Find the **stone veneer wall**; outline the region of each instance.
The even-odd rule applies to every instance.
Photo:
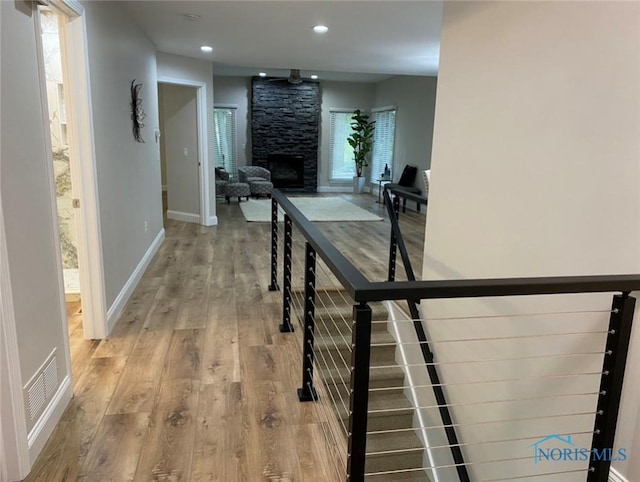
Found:
[[[305,80],[302,84],[292,85],[285,80],[270,82],[268,78],[253,77],[252,81],[251,130],[253,165],[267,167],[268,154],[304,155],[304,192],[317,192],[317,179],[319,140],[320,108],[321,104],[319,83]]]

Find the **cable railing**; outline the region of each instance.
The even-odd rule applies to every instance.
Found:
[[[430,281],[415,281],[398,222],[398,202],[385,193],[387,208],[392,225],[388,281],[369,281],[280,191],[274,190],[272,200],[271,290],[282,289],[283,309],[281,332],[297,332],[302,348],[302,378],[298,399],[316,402],[337,480],[370,481],[431,480],[435,482],[525,480],[582,480],[602,482],[608,479],[635,300],[629,293],[640,288],[640,275],[626,275]],[[523,311],[494,301],[514,296],[551,295],[577,295],[568,309]],[[596,306],[582,306],[581,293],[615,293],[611,309],[604,309],[600,298]],[[460,305],[472,299],[487,300],[488,312],[465,312]],[[398,249],[408,281],[394,281]],[[397,302],[407,301],[407,312]]]

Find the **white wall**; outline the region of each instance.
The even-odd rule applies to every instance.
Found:
[[[640,113],[640,46],[636,29],[640,21],[640,5],[631,3],[589,2],[445,2],[432,160],[432,180],[427,221],[423,278],[440,279],[630,273],[640,273],[640,168]],[[595,314],[471,320],[428,323],[429,334],[435,339],[516,335],[555,331],[585,331],[606,329],[608,314]],[[584,295],[423,303],[428,317],[575,310],[609,310],[611,295]],[[601,337],[532,338],[525,341],[435,346],[437,360],[494,358],[601,349]],[[598,376],[579,381],[567,379],[498,387],[494,384],[448,389],[450,403],[542,395],[545,390],[598,391]],[[489,410],[498,410],[498,418],[518,418],[551,412],[593,410],[594,397],[571,398],[533,403],[507,403],[454,409],[456,421],[465,423],[493,416]],[[489,364],[442,367],[445,382],[503,376],[531,376],[534,365],[515,361],[488,369]],[[593,418],[564,418],[525,424],[522,428],[531,435],[592,430]],[[467,447],[471,461],[533,455],[525,442]],[[526,461],[510,467],[496,464],[474,465],[475,478],[514,477],[511,468],[524,472],[549,471],[550,467]],[[488,437],[505,438],[516,435],[521,427],[515,424],[461,429],[463,443]],[[549,359],[543,363],[548,372],[599,370],[602,362],[590,357],[570,360]],[[637,405],[624,407],[619,426],[636,425]],[[615,446],[637,446],[630,431],[621,431]],[[630,472],[631,463],[616,465],[630,480],[640,480],[640,474]],[[551,471],[584,467],[584,463],[553,464]],[[573,438],[575,443],[589,446],[590,434]],[[583,473],[553,480],[584,480]],[[625,396],[638,389],[627,386]]]
[[[429,169],[431,158],[433,127],[435,108],[436,85],[437,81],[436,77],[402,76],[396,76],[376,84],[373,107],[395,106],[397,108],[394,147],[393,180],[397,183],[406,164],[416,166],[419,170],[413,185],[425,192],[420,171]]]
[[[368,111],[374,102],[375,84],[371,83],[339,82],[329,81],[320,82],[321,89],[321,117],[320,150],[318,173],[318,188],[333,188],[344,189],[348,191],[352,190],[352,182],[343,183],[329,182],[330,146],[330,109],[335,108],[363,109]]]
[[[213,76],[214,100],[214,104],[228,104],[236,106],[237,155],[238,159],[238,166],[242,166],[251,165],[252,159],[250,142],[251,138],[249,116],[250,94],[251,79],[247,77],[237,77]]]
[[[158,148],[154,132],[158,125],[157,80],[155,50],[153,45],[121,7],[113,2],[85,2],[93,109],[98,187],[102,233],[103,256],[105,272],[105,288],[107,305],[112,306],[125,287],[147,251],[162,230],[161,186]],[[136,142],[132,135],[129,85],[133,79],[143,84],[140,96],[147,116],[141,133],[145,143]]]
[[[186,214],[192,217],[194,222],[199,222],[200,213],[198,140],[197,129],[197,90],[192,87],[169,84],[159,84],[159,93],[163,116],[160,120],[161,125],[163,150],[166,164],[168,209],[167,214],[170,218],[177,213],[184,218]]]
[[[209,219],[207,223],[217,224],[215,198],[214,168],[215,164],[214,154],[213,103],[214,96],[213,81],[213,66],[211,62],[158,52],[157,59],[158,79],[167,82],[193,82],[205,85],[205,103],[207,107],[206,116],[206,124],[204,128],[207,134],[207,142],[206,157],[202,163],[207,163],[210,180],[209,207]]]

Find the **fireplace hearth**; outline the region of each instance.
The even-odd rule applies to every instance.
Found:
[[[270,154],[267,159],[267,167],[271,173],[271,180],[275,188],[294,189],[300,189],[304,188],[304,157],[301,155],[275,154]]]

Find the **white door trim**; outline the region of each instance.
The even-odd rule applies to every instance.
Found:
[[[208,107],[206,83],[190,80],[159,76],[157,80],[159,83],[163,83],[194,87],[197,89],[197,112],[198,134],[198,151],[200,164],[199,168],[200,200],[200,223],[205,226],[211,226],[217,224],[217,218],[210,216],[210,201],[211,195],[209,189],[209,168],[210,160],[208,154],[207,115]]]
[[[89,63],[86,30],[86,20],[82,5],[72,0],[60,0],[51,2],[68,15],[68,21],[62,30],[66,45],[65,86],[68,102],[68,117],[72,124],[69,140],[71,165],[72,187],[74,194],[80,201],[80,208],[74,211],[78,245],[80,280],[83,309],[83,320],[84,338],[89,339],[102,339],[108,335],[106,296],[104,284],[104,268],[102,254],[102,240],[97,182],[97,176],[90,83]]]

